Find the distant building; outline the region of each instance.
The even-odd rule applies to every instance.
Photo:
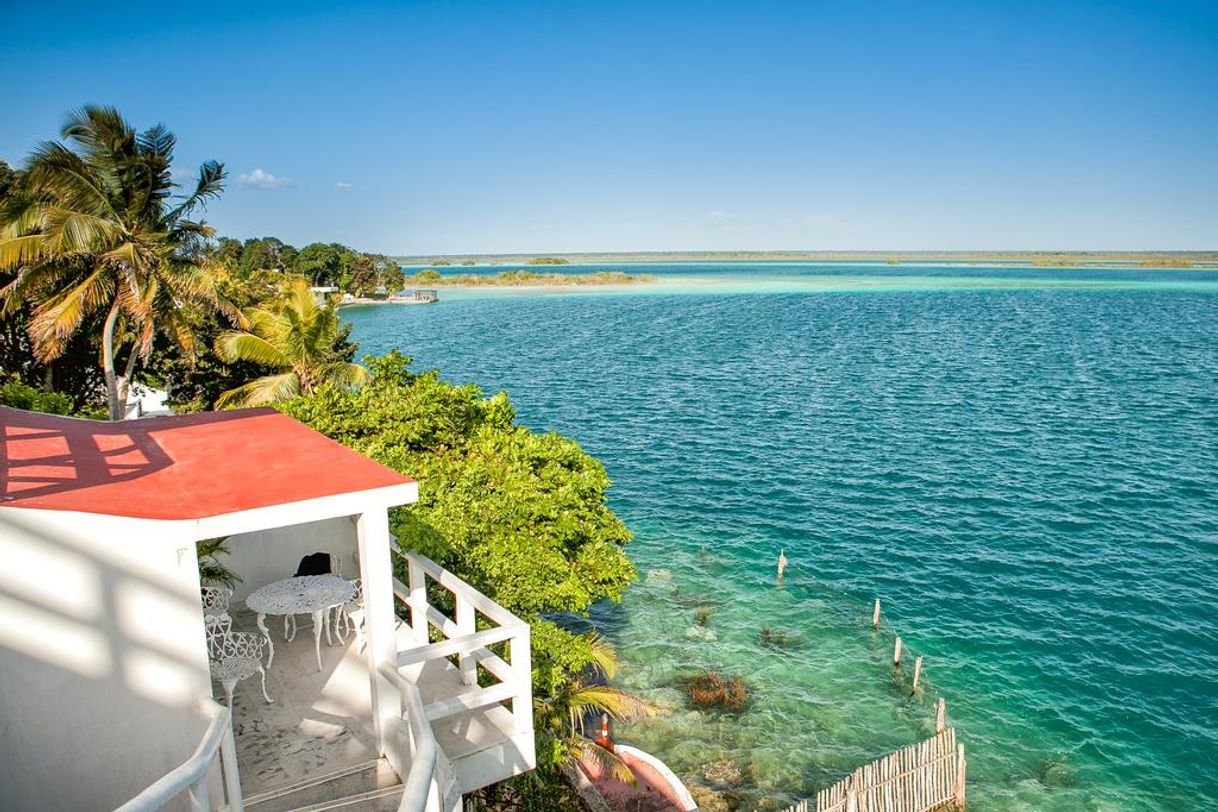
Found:
[[[412,304],[429,304],[438,302],[438,292],[434,289],[407,289],[398,292],[390,296],[390,301],[397,303]]]

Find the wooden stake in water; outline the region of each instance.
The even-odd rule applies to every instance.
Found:
[[[785,555],[785,548],[780,550],[780,555],[777,562],[777,580],[782,583],[784,571],[788,564],[788,561]]]
[[[921,670],[922,672],[923,659],[923,655],[916,656],[914,671],[913,682],[913,691],[919,689]]]
[[[898,636],[895,641],[893,660],[894,666],[899,666],[901,661],[902,641],[900,637]]]
[[[940,697],[936,705],[936,733],[942,732],[945,728],[945,699]]]
[[[881,603],[879,598],[877,597],[875,601],[872,619],[873,630],[878,629],[881,611]]]
[[[955,791],[954,792],[956,805],[963,808],[965,804],[966,766],[966,760],[963,744],[959,744],[957,756],[957,771]]]

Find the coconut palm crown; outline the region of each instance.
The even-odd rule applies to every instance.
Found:
[[[126,392],[139,359],[147,359],[158,331],[168,336],[191,358],[195,349],[189,316],[192,307],[212,307],[235,318],[239,315],[217,295],[210,275],[201,268],[202,249],[213,229],[191,216],[222,192],[225,173],[222,164],[210,160],[200,165],[193,191],[179,196],[170,170],[177,138],[161,124],[138,133],[115,108],[88,106],[69,114],[59,140],[40,143],[27,158],[19,187],[6,195],[0,214],[0,273],[9,278],[0,290],[3,315],[30,306],[28,330],[36,355],[44,362],[58,358],[74,335],[101,320],[100,353],[111,420],[124,417]],[[129,343],[131,348],[121,377],[116,368],[116,352]]]
[[[336,309],[316,297],[304,277],[295,277],[286,286],[279,300],[243,311],[249,326],[249,331],[226,331],[217,338],[215,348],[217,356],[226,363],[246,361],[280,370],[223,393],[215,404],[217,408],[253,406],[311,394],[323,383],[332,383],[342,386],[359,386],[368,378],[368,372],[364,366],[343,361],[334,350],[341,337],[341,327]]]

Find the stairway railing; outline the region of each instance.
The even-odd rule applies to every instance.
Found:
[[[210,812],[209,781],[211,769],[218,757],[222,768],[226,810],[230,812],[242,812],[243,804],[231,720],[231,711],[208,697],[201,701],[201,710],[211,721],[198,746],[190,758],[155,782],[129,801],[118,808],[115,812],[153,812],[162,808],[183,792],[188,792],[191,809],[200,812]]]

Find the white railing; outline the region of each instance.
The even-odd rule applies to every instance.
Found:
[[[410,609],[413,646],[399,652],[398,668],[423,665],[430,661],[456,655],[463,685],[476,686],[479,666],[497,680],[496,684],[428,704],[425,708],[426,718],[431,721],[511,700],[515,736],[533,738],[530,636],[529,625],[425,556],[411,553],[401,555],[408,563],[409,587],[395,580],[394,592]],[[428,578],[454,595],[455,619],[449,619],[427,601]],[[507,642],[509,660],[497,655],[488,647]],[[429,628],[436,628],[444,639],[434,643],[430,642]],[[479,614],[484,618],[484,630],[477,630]]]
[[[451,799],[454,793],[451,769],[444,754],[440,752],[435,738],[425,714],[418,688],[398,672],[396,668],[386,665],[379,671],[398,691],[402,701],[400,719],[403,724],[396,737],[397,742],[405,746],[401,751],[390,750],[386,755],[392,767],[403,779],[405,788],[399,807],[399,812],[443,812],[451,807]]]
[[[153,812],[162,808],[183,792],[188,792],[191,809],[197,812],[210,812],[209,779],[212,767],[218,755],[222,769],[226,809],[230,812],[242,812],[243,804],[231,722],[231,710],[206,697],[201,704],[202,711],[210,720],[208,728],[192,756],[179,766],[155,782],[138,795],[118,808],[115,812]]]
[[[380,673],[395,686],[401,698],[401,733],[394,739],[405,747],[401,753],[386,754],[395,770],[403,776],[406,787],[399,810],[403,812],[446,812],[459,806],[460,793],[452,764],[436,742],[430,723],[450,716],[509,701],[513,718],[513,740],[526,746],[531,767],[533,755],[533,727],[530,636],[529,625],[428,558],[414,553],[397,553],[407,563],[409,586],[394,578],[394,595],[409,609],[411,644],[399,652],[395,666],[383,666]],[[413,671],[416,679],[429,661],[456,656],[461,683],[472,688],[452,697],[424,704],[418,686],[401,671]],[[452,594],[455,612],[452,620],[430,604],[427,594],[428,579]],[[497,681],[490,686],[478,687],[477,672],[479,665]],[[491,650],[490,646],[507,643],[507,661]],[[443,639],[431,643],[430,631],[434,627]]]

